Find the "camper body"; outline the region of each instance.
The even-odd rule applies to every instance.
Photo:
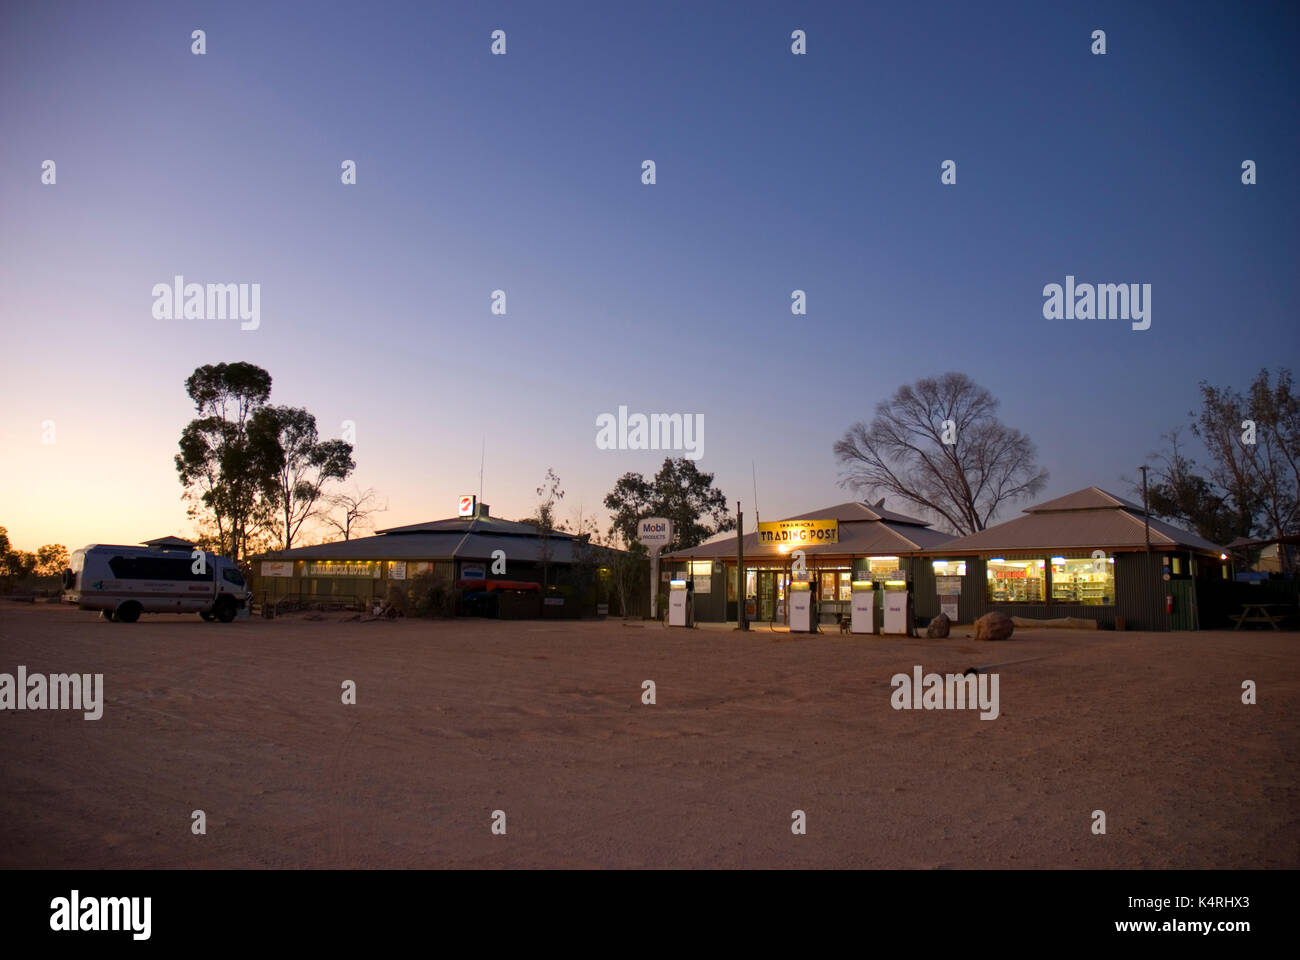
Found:
[[[134,623],[141,613],[197,613],[205,620],[231,621],[251,597],[251,591],[238,567],[230,560],[205,551],[94,544],[74,552],[63,576],[64,586],[63,600],[85,610],[100,610],[108,619]]]

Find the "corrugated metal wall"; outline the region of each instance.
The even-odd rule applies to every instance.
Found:
[[[936,583],[931,557],[900,557],[900,563],[906,572],[913,591],[912,597],[914,613],[917,617],[930,618],[937,616],[940,611],[936,590]]]
[[[933,566],[933,561],[946,559],[966,563],[966,571],[958,603],[958,623],[971,624],[987,611],[986,594],[986,567],[983,559],[976,557],[954,556],[950,557],[909,557],[901,561],[906,565],[914,585],[914,609],[917,617],[934,617],[940,613],[940,605],[936,590],[937,584]]]
[[[967,571],[963,581],[962,592],[959,601],[960,622],[964,624],[972,624],[980,617],[988,612],[987,591],[987,568],[984,558],[976,557],[965,558]]]
[[[1165,611],[1164,599],[1167,585],[1162,578],[1161,553],[1121,553],[1116,555],[1116,614],[1125,617],[1127,630],[1166,631],[1172,629],[1172,619]]]
[[[696,621],[719,622],[726,620],[726,592],[727,586],[725,566],[721,561],[714,561],[710,582],[710,590],[708,594],[694,593],[694,612]]]

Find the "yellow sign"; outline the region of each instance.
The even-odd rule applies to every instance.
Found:
[[[371,561],[353,562],[325,561],[307,564],[307,577],[326,577],[330,576],[347,577],[371,577],[378,580],[380,576],[379,564]]]
[[[812,520],[785,520],[758,524],[758,545],[772,545],[805,546],[838,542],[838,521],[834,519],[816,519]]]

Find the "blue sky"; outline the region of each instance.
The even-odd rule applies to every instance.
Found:
[[[1297,241],[1295,4],[650,4],[6,4],[0,17],[0,302],[8,415],[0,425],[0,520],[17,544],[127,540],[189,530],[171,460],[191,410],[182,382],[198,364],[247,359],[273,373],[273,401],[309,407],[328,436],[355,421],[357,482],[389,497],[381,526],[450,515],[456,495],[477,490],[480,446],[486,440],[485,499],[502,516],[526,515],[548,466],[569,491],[560,513],[595,508],[623,471],[655,471],[663,453],[596,449],[596,415],[630,410],[704,415],[704,469],[750,513],[752,460],[763,517],[775,519],[845,499],[831,444],[901,384],[955,368],[998,395],[1003,420],[1029,433],[1052,477],[1043,499],[1093,483],[1114,490],[1197,402],[1198,380],[1244,386],[1261,365],[1297,364]],[[1043,321],[1041,288],[1070,274],[1082,282],[1152,284],[1152,328],[1136,333],[1123,321]],[[235,321],[154,320],[150,290],[178,273],[195,282],[260,282],[261,328],[244,332]],[[808,316],[790,315],[791,290],[807,291]],[[493,289],[507,291],[507,316],[488,312]],[[793,29],[807,31],[808,55],[790,54]],[[507,31],[507,55],[490,55],[490,33]],[[957,161],[957,185],[940,185],[940,163]],[[1092,56],[1090,32],[1106,30],[1108,54]],[[191,30],[206,30],[207,54],[190,54]],[[357,161],[357,185],[340,184],[340,163]],[[1241,185],[1244,159],[1258,163],[1258,185]],[[640,183],[642,160],[656,161],[657,184]],[[57,161],[57,185],[40,183],[44,160]],[[43,421],[56,422],[57,443],[40,443]]]

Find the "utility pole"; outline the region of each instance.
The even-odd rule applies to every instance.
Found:
[[[1143,478],[1143,496],[1144,524],[1146,551],[1149,556],[1151,552],[1149,522],[1149,513],[1147,483],[1147,476],[1148,466],[1143,464],[1140,468]]]
[[[741,509],[741,502],[737,500],[737,591],[738,613],[738,630],[743,631],[748,631],[748,622],[746,612],[746,580],[743,545],[743,513]]]

